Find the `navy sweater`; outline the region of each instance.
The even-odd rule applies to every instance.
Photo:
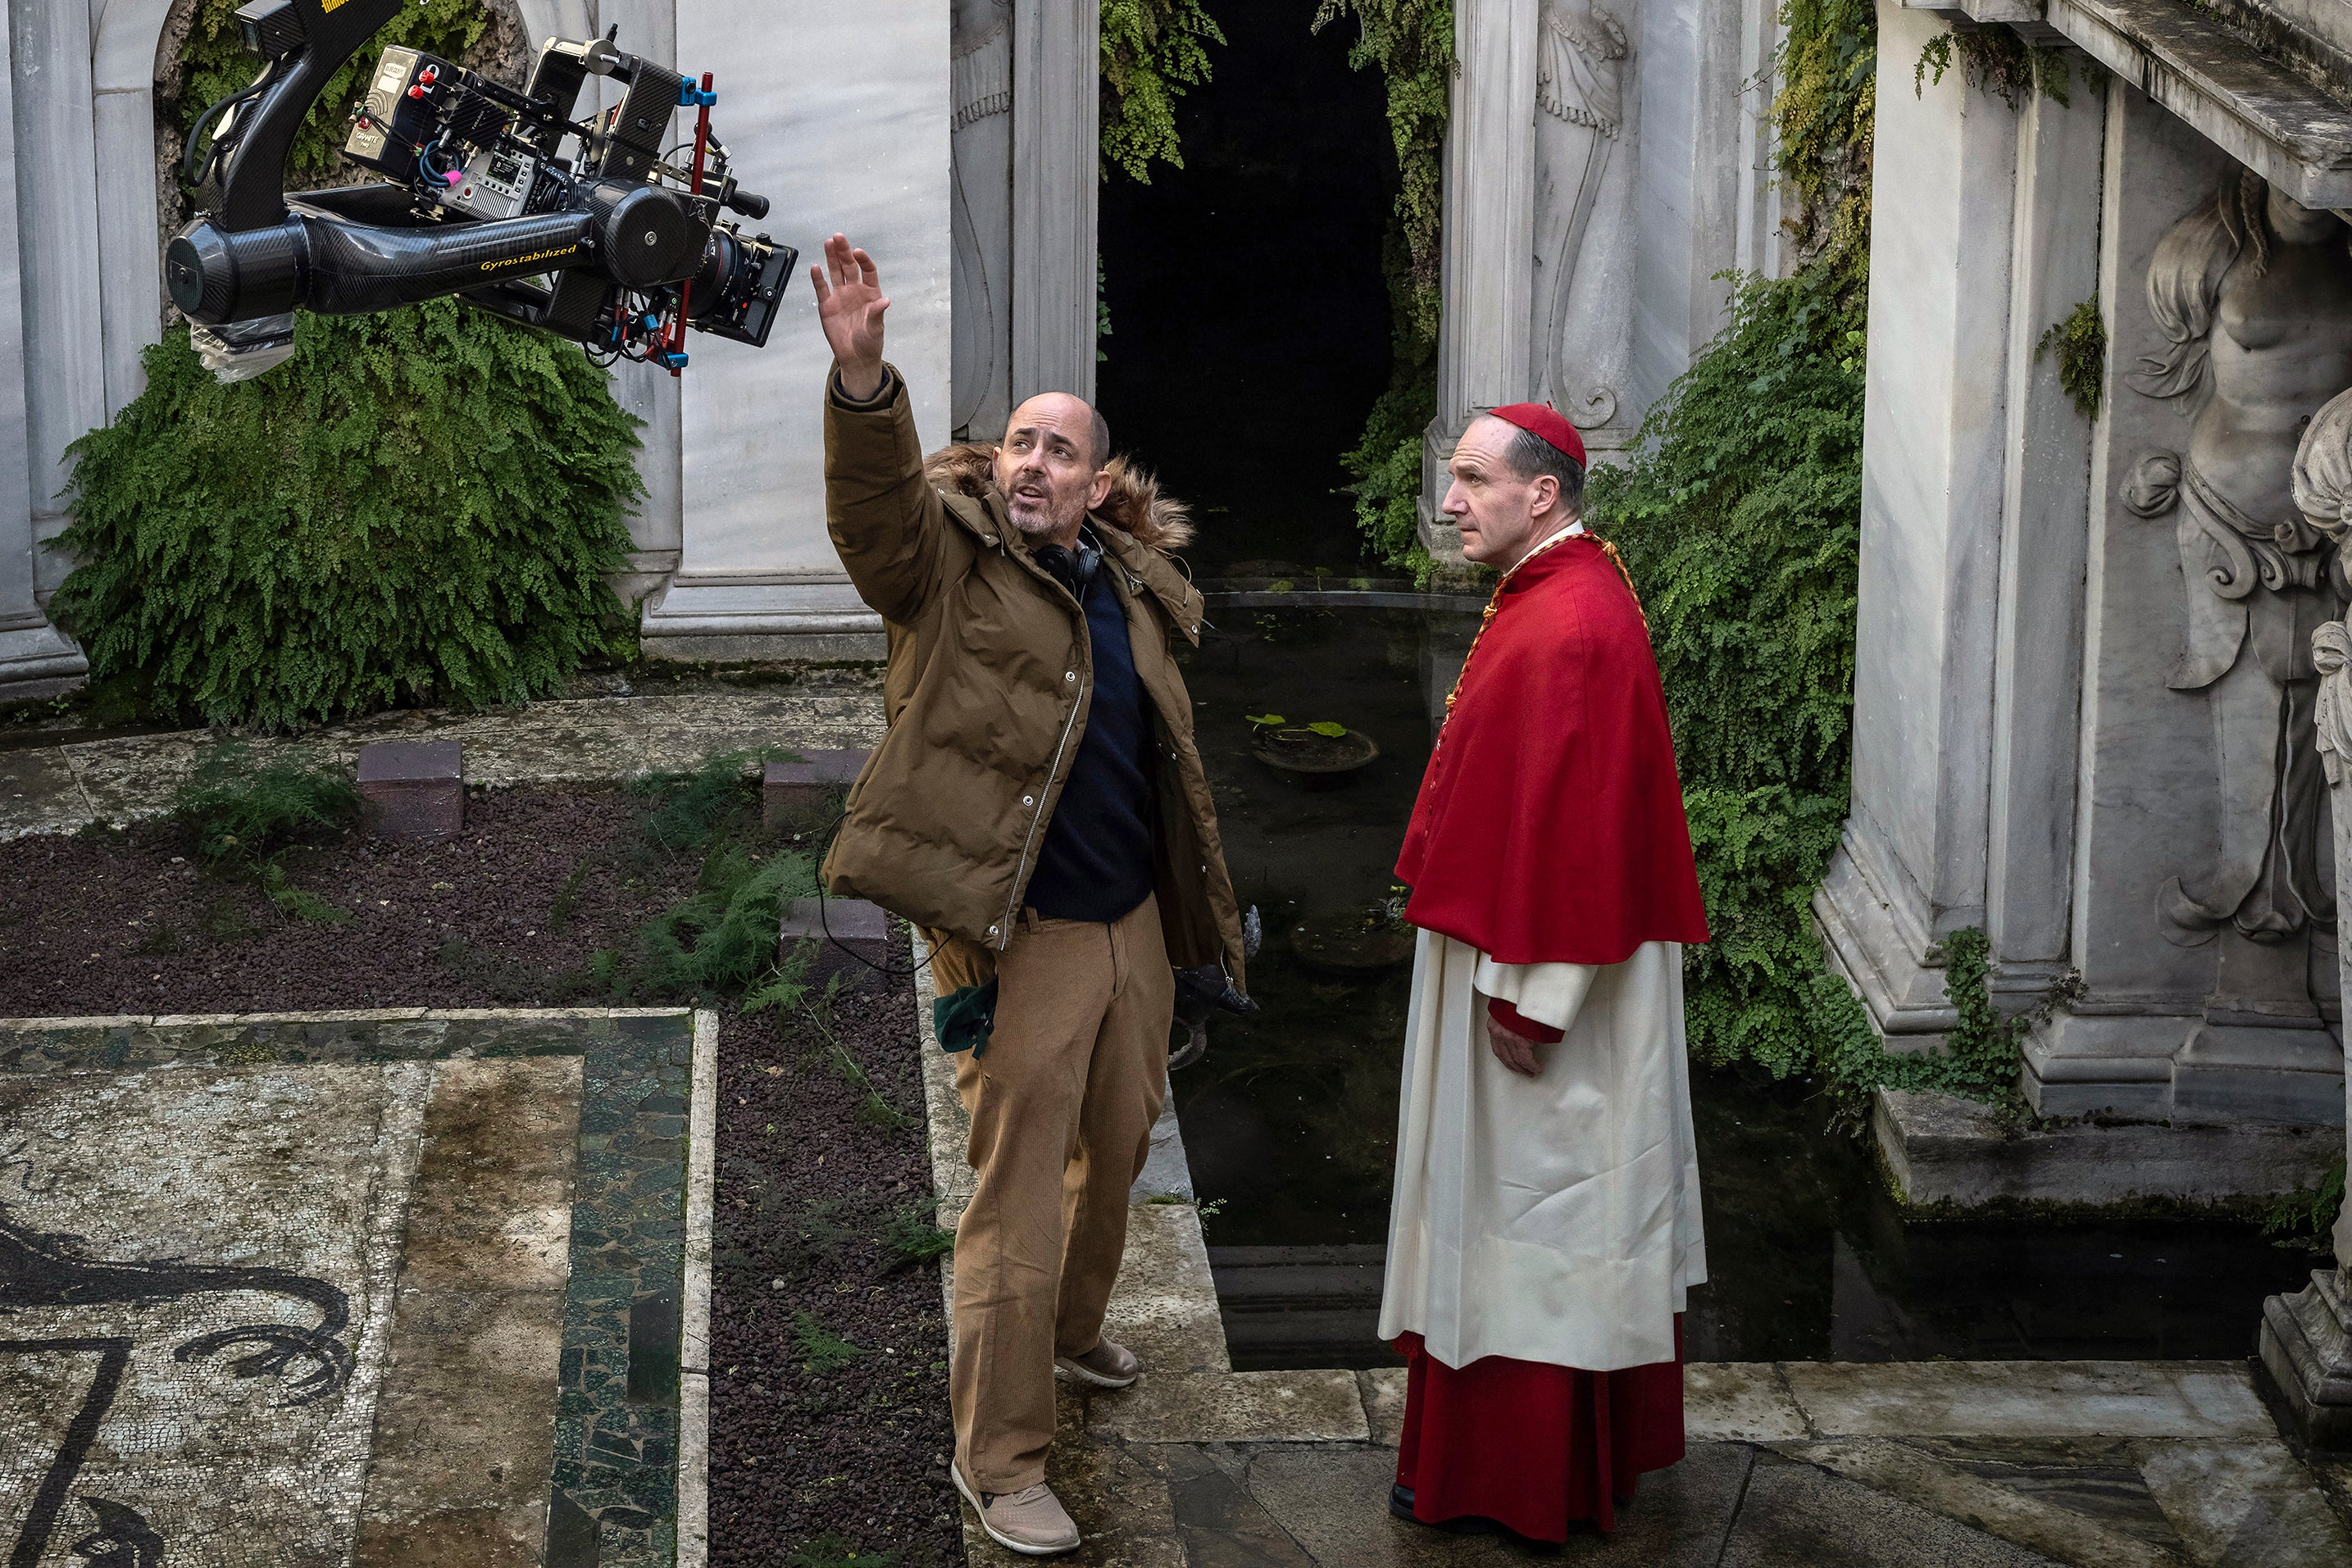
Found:
[[[1091,645],[1095,688],[1085,733],[1043,842],[1025,903],[1044,917],[1113,923],[1131,912],[1153,892],[1154,812],[1150,707],[1137,674],[1125,612],[1111,579],[1118,564],[1107,558],[1088,585],[1084,605]]]

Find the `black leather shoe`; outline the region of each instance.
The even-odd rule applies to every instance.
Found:
[[[1391,1488],[1389,1508],[1394,1517],[1446,1533],[1484,1536],[1507,1535],[1511,1533],[1507,1527],[1495,1521],[1479,1516],[1462,1516],[1441,1521],[1431,1521],[1420,1519],[1414,1512],[1415,1494],[1412,1490],[1395,1483]]]

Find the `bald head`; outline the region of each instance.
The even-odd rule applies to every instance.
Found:
[[[1027,400],[1013,411],[993,464],[993,477],[1006,499],[1013,524],[1035,541],[1066,544],[1075,539],[1087,510],[1101,504],[1109,488],[1109,476],[1103,471],[1111,453],[1107,421],[1086,401],[1069,393],[1044,393]]]
[[[1062,433],[1083,440],[1087,458],[1097,469],[1107,464],[1110,454],[1108,427],[1103,416],[1083,399],[1068,392],[1038,393],[1017,407],[1007,423],[1006,438],[1009,444],[1016,432],[1026,430],[1042,434],[1047,431]]]

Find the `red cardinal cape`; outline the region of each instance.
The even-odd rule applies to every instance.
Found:
[[[1413,891],[1405,913],[1411,924],[1465,941],[1502,964],[1615,965],[1653,939],[1694,944],[1708,939],[1657,667],[1640,606],[1611,554],[1591,535],[1572,535],[1536,550],[1503,578],[1467,660],[1431,758],[1395,872]]]

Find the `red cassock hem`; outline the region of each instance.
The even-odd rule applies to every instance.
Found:
[[[1632,1498],[1639,1473],[1673,1465],[1685,1457],[1682,1371],[1682,1316],[1675,1315],[1675,1360],[1603,1374],[1493,1355],[1455,1370],[1431,1354],[1418,1333],[1402,1333],[1394,1344],[1409,1362],[1407,1406],[1400,1443],[1398,1484],[1414,1493],[1414,1516],[1432,1524],[1468,1517],[1490,1519],[1529,1539],[1563,1543],[1572,1522],[1591,1520],[1601,1531],[1614,1529],[1614,1501]]]

